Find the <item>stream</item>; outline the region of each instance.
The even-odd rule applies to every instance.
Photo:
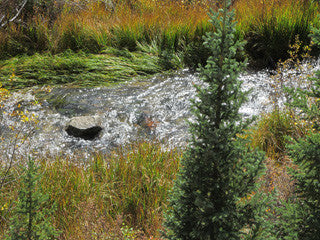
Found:
[[[14,154],[20,153],[22,155],[39,152],[51,154],[63,153],[70,154],[77,152],[108,151],[117,146],[141,139],[156,139],[170,147],[182,147],[186,146],[189,136],[187,120],[193,120],[190,111],[190,99],[195,98],[195,91],[194,84],[202,84],[197,76],[184,69],[173,73],[161,74],[147,78],[137,78],[128,82],[108,87],[101,87],[88,89],[70,88],[54,88],[50,91],[42,89],[37,91],[42,101],[36,102],[34,89],[24,92],[15,92],[4,104],[0,127],[1,147],[0,151],[9,157],[13,154],[12,146],[16,146]],[[253,89],[248,97],[248,101],[240,110],[244,117],[249,117],[270,111],[272,107],[272,95],[275,91],[272,85],[272,76],[266,71],[243,73],[239,78],[243,83],[243,90]],[[64,128],[73,116],[96,116],[100,119],[103,130],[98,138],[92,141],[69,136]],[[29,119],[34,115],[38,121],[36,129],[33,129],[32,124],[22,122],[15,117],[10,116],[9,112],[16,111],[18,107],[28,112]],[[292,75],[299,79],[306,72],[311,72],[319,68],[318,61],[312,64],[312,70],[295,69],[284,73],[283,77],[287,79],[285,84],[292,84]],[[19,131],[21,140],[17,141],[12,128]]]

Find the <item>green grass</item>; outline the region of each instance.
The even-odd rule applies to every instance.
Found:
[[[6,89],[19,89],[39,85],[51,85],[64,84],[70,86],[91,87],[95,86],[108,85],[112,83],[120,82],[128,80],[133,77],[141,75],[143,76],[160,72],[162,70],[158,63],[159,59],[158,56],[147,53],[139,52],[130,52],[127,50],[119,50],[112,48],[108,48],[99,54],[90,54],[82,52],[75,53],[70,51],[54,55],[47,53],[28,56],[17,57],[0,62],[0,81]]]

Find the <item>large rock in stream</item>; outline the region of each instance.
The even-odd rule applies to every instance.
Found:
[[[73,117],[67,125],[65,129],[66,131],[69,135],[87,140],[93,140],[98,137],[103,128],[100,126],[100,122],[98,118],[99,117],[91,116],[80,116],[78,117]]]

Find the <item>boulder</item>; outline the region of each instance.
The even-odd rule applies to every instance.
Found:
[[[99,136],[99,134],[102,130],[103,129],[100,125],[98,118],[94,116],[80,116],[78,117],[73,117],[67,125],[65,129],[66,131],[69,135],[87,140],[92,140]]]

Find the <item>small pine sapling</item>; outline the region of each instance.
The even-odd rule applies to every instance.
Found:
[[[182,168],[179,173],[172,191],[170,201],[170,209],[167,214],[165,223],[167,230],[164,234],[167,239],[199,240],[206,239],[217,240],[232,239],[240,239],[242,233],[249,228],[254,219],[253,212],[249,204],[241,204],[241,200],[256,191],[255,180],[261,168],[261,163],[264,158],[264,154],[251,150],[246,138],[238,138],[243,132],[248,123],[241,121],[241,115],[239,109],[246,99],[246,94],[241,89],[241,82],[237,79],[245,64],[237,62],[236,53],[243,48],[244,43],[235,39],[235,32],[234,11],[229,11],[230,1],[224,0],[222,9],[217,12],[211,10],[210,21],[216,31],[208,33],[205,37],[205,46],[209,48],[212,54],[209,58],[205,67],[200,69],[200,76],[206,86],[196,86],[198,98],[192,101],[192,111],[196,120],[189,125],[192,136],[189,146],[182,160]]]
[[[38,240],[53,239],[60,234],[54,227],[50,217],[53,213],[55,207],[48,207],[48,197],[41,192],[38,183],[41,177],[35,164],[33,159],[29,158],[27,166],[22,169],[26,172],[22,175],[21,183],[21,187],[15,209],[14,209],[9,231],[6,240]]]

